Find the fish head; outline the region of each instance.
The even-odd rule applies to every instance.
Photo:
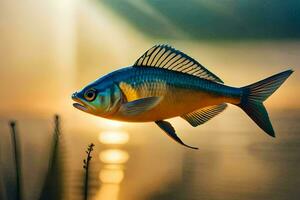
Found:
[[[109,84],[103,84],[99,83],[97,84],[91,84],[87,86],[81,90],[72,94],[72,99],[77,102],[73,104],[74,107],[78,109],[87,113],[102,117],[104,117],[112,114],[117,111],[121,104],[122,100],[122,93],[120,89],[117,84],[113,83]]]

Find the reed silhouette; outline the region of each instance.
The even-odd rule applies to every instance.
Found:
[[[64,177],[63,171],[64,165],[62,157],[62,153],[63,149],[62,150],[63,145],[61,143],[61,124],[59,115],[55,115],[54,120],[54,129],[51,144],[50,154],[48,164],[48,170],[46,173],[44,182],[40,197],[39,199],[42,200],[54,199],[58,200],[63,199],[64,187],[63,177]]]
[[[14,159],[15,173],[16,178],[15,181],[15,199],[18,200],[22,200],[22,178],[21,173],[22,175],[21,164],[21,158],[20,145],[19,136],[16,127],[16,122],[14,121],[12,121],[8,124],[10,124],[11,132],[12,147]]]
[[[90,162],[92,158],[91,154],[93,150],[94,145],[95,146],[92,142],[88,147],[86,151],[87,156],[86,159],[83,160],[83,165],[84,163],[83,167],[85,171],[84,186],[84,193],[83,191],[84,200],[87,200],[89,195],[89,174]]]
[[[57,200],[64,199],[64,183],[65,183],[63,179],[64,175],[63,173],[64,169],[63,156],[63,146],[61,143],[61,138],[60,117],[57,115],[55,115],[54,120],[54,128],[50,148],[50,152],[47,171],[42,172],[41,177],[44,173],[44,178],[42,182],[42,189],[40,192],[38,199],[45,200]],[[5,163],[10,166],[6,169],[9,169],[8,174],[14,174],[10,175],[1,174],[1,178],[0,182],[1,190],[0,188],[1,196],[0,194],[1,199],[18,200],[24,200],[25,198],[23,185],[22,183],[27,180],[23,181],[22,176],[22,155],[20,141],[20,135],[17,129],[17,121],[10,121],[9,124],[11,135],[10,133],[11,147],[12,152],[11,154],[13,163]]]

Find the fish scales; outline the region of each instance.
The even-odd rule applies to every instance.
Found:
[[[158,106],[151,110],[146,112],[141,115],[137,116],[126,117],[126,120],[134,121],[137,120],[149,121],[158,120],[164,118],[169,118],[182,115],[203,107],[219,104],[223,102],[228,102],[237,103],[240,101],[241,93],[241,89],[225,86],[225,85],[202,79],[189,75],[163,69],[151,68],[136,68],[128,67],[126,71],[127,77],[119,80],[117,71],[116,78],[120,83],[124,82],[129,86],[130,90],[128,90],[123,91],[129,102],[141,98],[156,96],[163,96],[162,102]],[[131,90],[134,90],[134,95],[131,95]],[[118,120],[122,120],[122,116],[119,116]]]

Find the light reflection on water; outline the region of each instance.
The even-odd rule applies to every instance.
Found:
[[[129,153],[123,149],[122,149],[125,144],[129,142],[129,136],[128,132],[115,130],[113,131],[104,131],[100,133],[98,138],[101,144],[109,145],[107,149],[102,150],[99,154],[99,159],[103,165],[101,167],[99,174],[99,179],[101,183],[100,189],[96,195],[96,200],[117,200],[120,189],[120,184],[123,180],[125,175],[124,170],[126,164],[129,159]],[[120,127],[118,123],[110,123],[114,127]],[[118,147],[114,147],[110,147],[112,145],[118,145]]]
[[[121,131],[105,131],[100,133],[98,138],[101,143],[104,144],[126,144],[129,140],[129,136],[127,132]]]
[[[124,124],[122,122],[105,119],[102,119],[102,125],[104,125],[104,126],[109,128],[110,129],[115,128],[119,128],[123,126]]]
[[[118,199],[118,195],[120,188],[121,187],[117,184],[102,184],[102,185],[99,192],[96,197],[95,199],[98,200],[116,200]]]
[[[122,164],[127,162],[129,158],[129,156],[127,152],[122,150],[116,149],[110,149],[100,152],[100,153],[99,157],[101,162],[108,164]]]

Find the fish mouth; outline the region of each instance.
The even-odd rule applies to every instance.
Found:
[[[73,103],[73,107],[74,107],[82,111],[83,111],[87,112],[88,110],[87,106],[81,99],[77,97],[77,93],[74,93],[72,96],[72,100],[76,101],[76,103]]]
[[[83,104],[77,103],[73,103],[73,106],[78,109],[83,111],[87,111],[88,110]]]

